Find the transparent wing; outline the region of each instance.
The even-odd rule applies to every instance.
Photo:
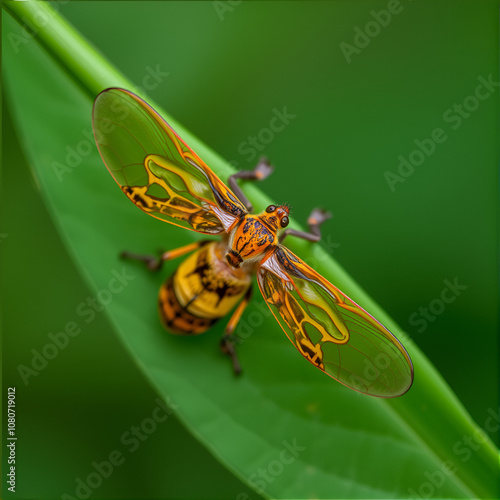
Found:
[[[181,227],[208,234],[217,234],[229,227],[236,218],[246,213],[246,209],[236,197],[199,157],[192,151],[163,119],[144,101],[132,93],[123,89],[111,88],[100,93],[95,100],[93,111],[93,126],[95,139],[102,158],[112,176],[130,200],[142,210],[155,217]]]
[[[275,317],[291,341],[305,358],[321,370],[348,387],[363,393],[380,397],[394,397],[404,394],[411,386],[413,379],[413,368],[409,355],[397,339],[374,318],[285,247],[279,246],[258,270],[257,277],[260,290]]]

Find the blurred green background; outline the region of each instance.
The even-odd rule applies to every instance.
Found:
[[[388,2],[244,2],[237,4],[210,2],[79,2],[57,5],[60,12],[127,76],[189,130],[240,168],[253,167],[248,140],[269,125],[275,108],[296,116],[257,153],[268,155],[277,169],[260,187],[279,202],[290,202],[294,217],[303,224],[313,205],[330,208],[335,217],[324,226],[324,236],[335,244],[334,257],[403,328],[433,362],[479,425],[483,426],[490,409],[498,409],[498,250],[498,87],[472,111],[459,111],[454,105],[470,104],[480,77],[498,82],[498,1],[403,2],[389,24],[346,60],[341,43],[355,45],[356,27],[363,29]],[[74,490],[74,479],[89,474],[91,462],[117,448],[121,434],[153,411],[156,397],[102,315],[35,379],[24,388],[17,371],[18,363],[29,364],[32,349],[41,349],[49,332],[56,332],[75,316],[75,307],[90,294],[70,260],[45,209],[11,123],[8,98],[3,109],[2,208],[1,239],[3,291],[3,384],[19,387],[18,406],[19,452],[24,464],[18,472],[19,483],[37,485],[29,494],[44,498]],[[258,497],[229,473],[172,417],[93,494],[98,498],[233,498]],[[414,141],[427,139],[435,128],[444,128],[448,138],[408,177],[391,190],[383,173],[398,173],[399,154],[407,158],[417,147]],[[416,324],[410,317],[440,297],[447,279],[468,287],[434,319]]]

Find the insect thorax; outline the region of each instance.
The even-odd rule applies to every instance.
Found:
[[[243,263],[254,263],[260,260],[271,246],[277,245],[277,230],[271,226],[259,215],[247,215],[242,218],[240,223],[231,231],[226,258],[231,266],[237,268]]]

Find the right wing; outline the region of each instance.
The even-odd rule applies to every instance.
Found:
[[[257,273],[259,288],[274,316],[290,340],[303,356],[316,367],[344,385],[359,392],[378,397],[395,397],[404,394],[411,386],[413,379],[413,369],[410,357],[399,341],[378,321],[284,246],[278,246],[269,258],[262,263]]]

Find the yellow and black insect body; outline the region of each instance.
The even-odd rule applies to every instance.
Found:
[[[113,88],[101,92],[94,103],[93,116],[94,133],[101,156],[109,171],[124,193],[136,206],[153,217],[205,235],[221,235],[218,241],[199,241],[154,257],[123,252],[123,256],[145,262],[150,269],[159,269],[165,261],[191,253],[161,287],[158,302],[161,321],[168,331],[182,335],[202,334],[221,318],[231,313],[221,344],[222,350],[230,356],[236,373],[241,371],[234,347],[233,332],[252,295],[252,276],[256,275],[259,290],[278,323],[302,356],[319,369],[346,386],[368,395],[392,398],[405,393],[413,382],[413,369],[410,358],[402,345],[382,324],[283,245],[284,238],[291,235],[315,242],[321,239],[320,226],[331,215],[316,208],[308,218],[309,232],[288,229],[290,207],[270,205],[260,214],[252,214],[253,207],[237,183],[236,179],[263,180],[273,171],[267,160],[261,160],[253,170],[239,172],[229,177],[227,187],[217,176],[149,105],[129,91]]]
[[[205,332],[219,319],[227,315],[240,301],[251,286],[251,270],[253,263],[278,244],[277,231],[287,225],[289,211],[288,207],[272,207],[259,215],[246,214],[236,218],[229,231],[229,237],[219,242],[203,242],[198,250],[182,262],[172,277],[167,280],[159,291],[159,311],[164,327],[172,333],[193,335]]]
[[[173,275],[161,287],[159,295],[159,311],[162,322],[165,328],[172,333],[194,335],[203,333],[212,326],[221,318],[229,314],[245,295],[251,286],[251,278],[249,274],[228,264],[224,258],[226,247],[222,242],[211,241],[203,245],[182,262]]]

